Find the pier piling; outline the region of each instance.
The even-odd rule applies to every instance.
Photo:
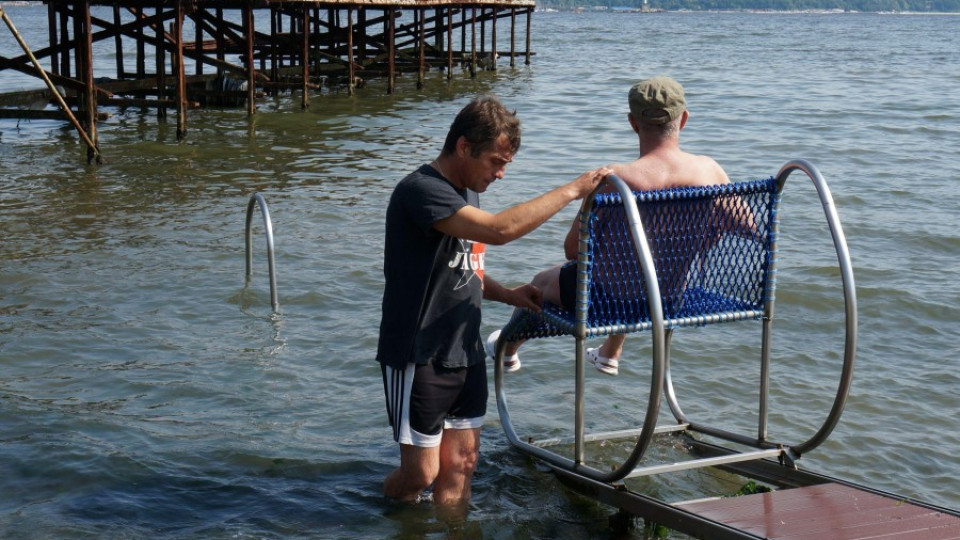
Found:
[[[498,57],[508,55],[511,68],[521,54],[530,65],[532,0],[486,0],[455,4],[445,0],[374,0],[361,3],[324,0],[281,1],[267,0],[204,1],[200,0],[47,0],[47,44],[34,43],[32,50],[18,37],[25,54],[11,57],[0,56],[0,77],[10,70],[41,78],[59,101],[62,118],[72,122],[88,148],[88,159],[100,159],[96,129],[101,107],[132,106],[155,107],[158,118],[165,120],[168,108],[176,111],[176,140],[187,138],[189,109],[204,106],[245,106],[248,115],[255,115],[259,94],[300,91],[300,108],[309,108],[311,93],[342,90],[352,95],[358,85],[377,79],[384,81],[386,93],[396,92],[397,76],[416,72],[416,88],[424,88],[430,69],[445,70],[447,81],[453,78],[457,63],[473,78],[479,69],[496,70]],[[497,51],[497,21],[500,17],[510,20],[510,51]],[[526,50],[516,50],[517,16],[526,18]],[[16,117],[20,110],[10,106],[15,100],[0,93],[0,117]],[[114,54],[114,64],[97,64],[95,74],[94,59]],[[23,117],[36,117],[33,112],[22,110]],[[12,20],[6,24],[17,36]],[[453,48],[459,33],[459,50]],[[10,19],[0,6],[5,22]]]

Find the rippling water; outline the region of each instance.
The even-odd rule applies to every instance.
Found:
[[[498,210],[558,185],[588,167],[635,158],[636,143],[626,121],[625,92],[635,80],[663,72],[685,83],[692,117],[682,136],[686,150],[713,155],[736,180],[770,176],[789,158],[807,157],[829,180],[851,248],[859,292],[860,344],[855,382],[844,416],[830,441],[800,462],[808,468],[952,507],[960,507],[957,345],[959,286],[960,60],[954,37],[957,17],[787,14],[556,14],[535,14],[534,64],[449,82],[434,72],[421,92],[408,76],[391,97],[376,80],[355,97],[332,93],[313,97],[306,113],[291,96],[263,101],[253,120],[237,109],[191,111],[188,139],[178,144],[174,126],[138,109],[119,110],[99,128],[105,164],[86,167],[75,132],[62,122],[0,120],[0,536],[7,538],[609,538],[609,508],[568,493],[540,467],[508,448],[491,401],[472,509],[466,520],[436,514],[429,506],[392,505],[380,497],[381,478],[399,462],[385,422],[375,351],[381,289],[382,220],[392,184],[414,167],[435,157],[453,115],[473,94],[493,91],[518,110],[524,124],[524,145],[507,175],[482,197],[485,208]],[[775,332],[770,436],[794,442],[820,425],[835,393],[842,342],[842,308],[829,240],[810,184],[797,175],[787,183],[782,266]],[[674,378],[688,416],[752,429],[759,335],[750,324],[682,331],[675,338]],[[561,435],[572,417],[568,342],[552,340],[525,348],[524,370],[511,376],[510,405],[521,433]],[[619,378],[590,377],[590,428],[620,428],[640,423],[649,354],[645,337],[634,337]],[[571,207],[529,237],[488,251],[488,271],[507,284],[519,284],[562,255],[560,239],[576,209]],[[255,227],[255,276],[249,288],[244,283],[244,219],[247,200],[254,191],[266,196],[274,221],[281,314],[271,314],[261,225]],[[737,480],[705,472],[648,481],[645,490],[674,500],[696,496],[703,487],[734,492]],[[6,8],[22,30],[46,24],[39,6]],[[486,305],[484,333],[505,322],[509,309]],[[22,80],[2,73],[0,90],[21,88]],[[0,31],[2,50],[11,51],[9,37]],[[654,452],[670,454],[668,441]]]

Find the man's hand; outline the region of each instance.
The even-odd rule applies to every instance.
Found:
[[[600,167],[600,168],[583,173],[575,179],[568,185],[575,189],[577,194],[576,198],[579,199],[589,196],[593,191],[606,176],[613,174],[613,170],[607,167]]]
[[[510,294],[505,302],[516,307],[528,309],[538,313],[541,311],[542,301],[542,290],[531,284],[526,284],[510,290]]]

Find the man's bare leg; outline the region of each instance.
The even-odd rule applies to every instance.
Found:
[[[479,457],[480,438],[481,428],[472,429],[445,429],[439,451],[439,470],[434,487],[434,502],[439,505],[463,504],[469,501],[472,493],[471,486],[472,477],[476,468]]]
[[[559,279],[561,266],[558,265],[540,272],[530,282],[541,290],[543,302],[547,302],[558,306],[561,304],[560,297],[560,288]],[[509,357],[517,353],[523,341],[507,342],[505,356]]]
[[[599,356],[613,360],[618,360],[621,355],[626,336],[623,334],[615,334],[607,337],[603,344],[599,350]]]
[[[419,447],[407,444],[400,444],[401,456],[401,465],[387,476],[384,482],[384,496],[403,501],[416,501],[422,491],[431,485],[437,477],[440,466],[440,447]]]

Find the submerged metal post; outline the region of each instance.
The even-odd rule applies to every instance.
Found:
[[[184,63],[184,49],[183,34],[185,11],[183,0],[177,0],[175,7],[174,34],[174,57],[176,65],[175,75],[176,81],[177,124],[176,135],[177,140],[180,141],[186,137],[187,131],[187,110],[186,79]]]
[[[353,8],[348,8],[347,13],[348,19],[347,30],[348,28],[347,43],[348,79],[348,95],[353,95],[355,88],[355,70],[354,55],[353,51],[354,43],[353,35],[354,31],[353,16]]]
[[[301,30],[302,34],[301,49],[301,74],[302,78],[301,91],[301,109],[304,110],[309,107],[308,90],[309,78],[309,67],[310,63],[309,54],[309,35],[310,15],[309,17],[310,8],[304,4],[301,14]]]
[[[255,206],[259,206],[264,223],[267,245],[268,267],[270,286],[271,305],[274,312],[279,312],[279,306],[276,282],[276,278],[272,224],[268,208],[265,199],[258,193],[254,193],[248,203],[246,217],[245,237],[246,253],[246,280],[248,285],[252,277],[252,217]]]

